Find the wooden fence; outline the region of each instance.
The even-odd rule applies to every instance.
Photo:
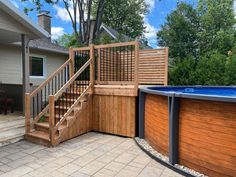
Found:
[[[161,85],[168,85],[168,48],[161,48],[159,49],[154,49],[144,50],[140,50],[139,55],[139,84]]]

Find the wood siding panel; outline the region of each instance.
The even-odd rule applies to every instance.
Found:
[[[167,48],[161,48],[161,49],[141,50],[140,49],[139,58],[139,83],[142,84],[150,84],[167,85],[167,78],[168,66],[167,68],[168,62],[168,52]]]
[[[168,126],[168,101],[167,97],[161,96],[156,96],[149,94],[146,95],[145,110],[145,128],[144,126],[145,139],[149,144],[159,152],[165,155],[168,155],[168,144],[169,139]]]
[[[179,130],[179,150],[180,164],[181,164],[201,172],[207,175],[216,177],[219,176],[236,176],[236,108],[235,110],[236,104],[234,103],[226,103],[222,102],[206,101],[186,99],[180,99],[180,117],[179,121],[180,125]]]
[[[101,132],[114,134],[119,135],[130,137],[134,137],[135,135],[135,115],[136,117],[135,111],[136,107],[135,106],[136,102],[135,104],[136,97],[122,96],[100,95],[94,95],[93,104],[93,130]]]

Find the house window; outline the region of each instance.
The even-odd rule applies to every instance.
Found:
[[[45,61],[43,57],[30,56],[30,76],[33,77],[40,77],[44,78],[45,76],[45,66],[44,68],[45,64]]]

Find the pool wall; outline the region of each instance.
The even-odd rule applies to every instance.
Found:
[[[236,102],[216,101],[216,98],[207,100],[206,98],[202,99],[196,96],[187,98],[176,95],[173,93],[168,95],[148,89],[141,89],[140,93],[139,112],[139,137],[144,139],[156,150],[164,155],[169,156],[169,163],[172,165],[178,164],[183,165],[206,175],[211,176],[236,176]]]

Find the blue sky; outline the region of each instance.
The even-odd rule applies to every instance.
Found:
[[[177,2],[181,0],[146,0],[146,1],[149,5],[150,9],[150,13],[145,17],[145,21],[146,31],[145,35],[148,39],[149,43],[153,48],[157,47],[156,36],[156,32],[160,29],[161,25],[165,23],[166,16],[173,10],[176,8]],[[59,37],[61,35],[65,33],[72,33],[72,29],[70,21],[68,15],[66,11],[63,7],[63,6],[62,2],[57,5],[53,6],[53,7],[45,3],[43,7],[43,10],[49,10],[52,17],[52,37],[55,39]],[[32,7],[31,1],[27,2],[21,2],[21,0],[10,0],[15,6],[21,10],[23,10],[23,6]],[[36,22],[37,22],[37,12],[33,12],[28,15]],[[197,0],[183,0],[181,1],[187,2],[195,6],[197,4]]]

